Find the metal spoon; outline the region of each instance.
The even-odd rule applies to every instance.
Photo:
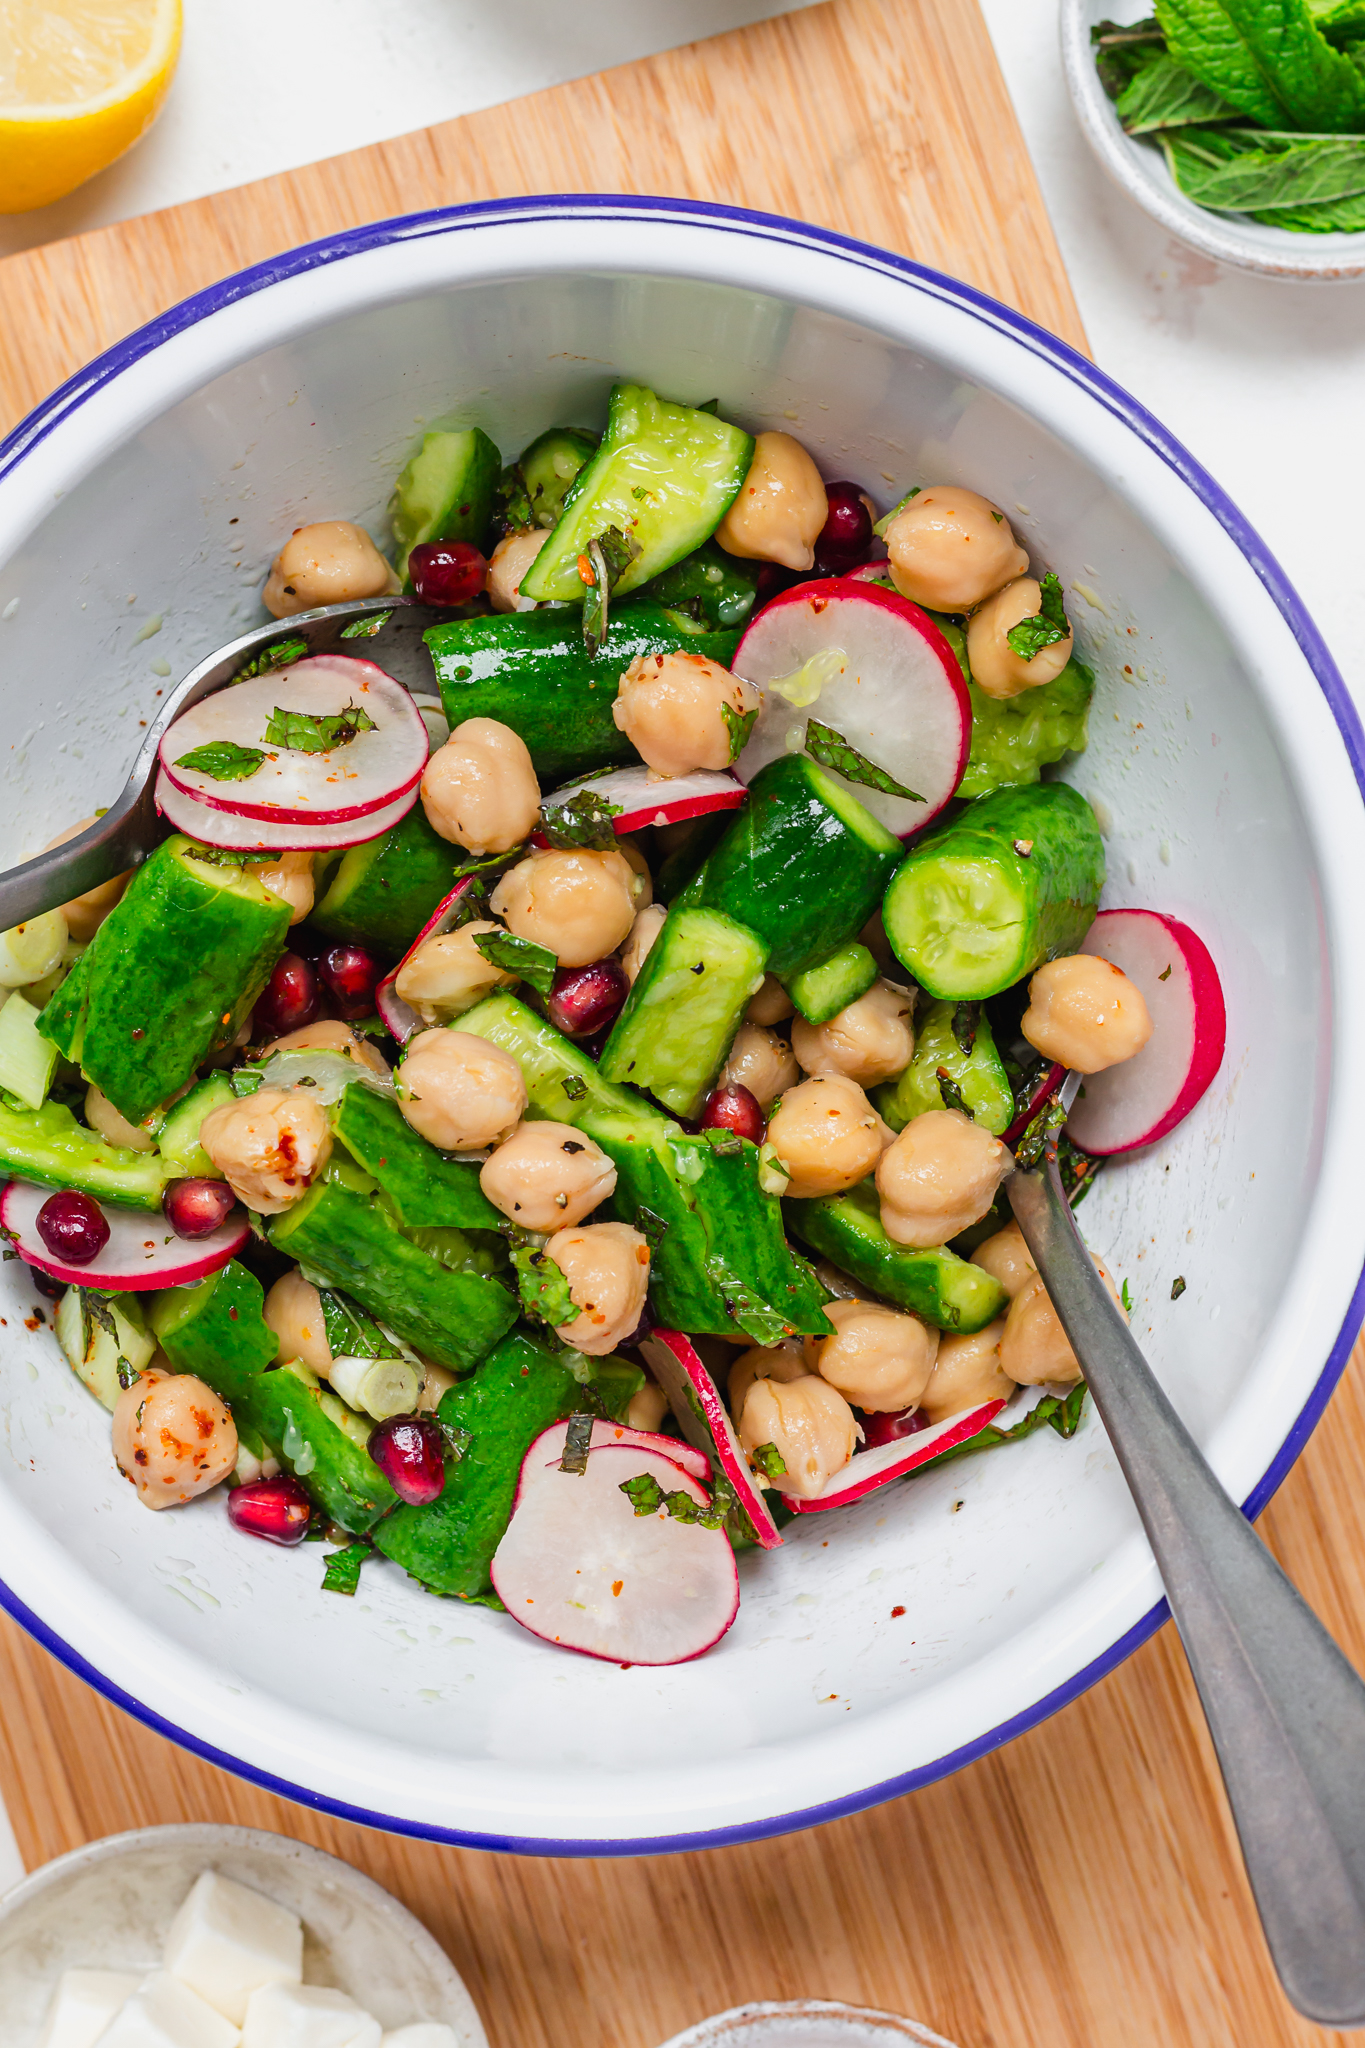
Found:
[[[165,834],[153,802],[158,747],[167,728],[180,713],[214,689],[232,680],[246,664],[273,648],[305,643],[300,654],[345,653],[376,661],[408,690],[431,692],[435,687],[431,657],[421,637],[425,629],[452,616],[405,597],[349,601],[269,623],[225,645],[196,666],[167,696],[146,733],[120,796],[83,834],[0,875],[0,932],[64,903],[144,861]],[[375,630],[358,635],[345,629],[372,621]]]
[[[1248,1873],[1274,1964],[1290,2000],[1302,2014],[1326,2027],[1345,2028],[1365,2023],[1365,1686],[1213,1474],[1149,1367],[1094,1268],[1061,1187],[1053,1133],[1036,1170],[1015,1169],[1006,1184],[1016,1219],[1086,1378],[1147,1532],[1213,1738]],[[1068,1108],[1082,1077],[1070,1074],[1060,1099]]]

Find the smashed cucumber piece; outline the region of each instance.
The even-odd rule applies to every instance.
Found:
[[[993,1135],[1000,1136],[1013,1120],[1015,1112],[1012,1089],[984,1013],[977,1005],[934,1001],[915,1019],[915,1052],[903,1074],[872,1091],[872,1101],[891,1128],[899,1133],[912,1119],[928,1111],[960,1106],[951,1096],[957,1090],[967,1113]],[[946,1075],[949,1086],[945,1092],[941,1079]]]
[[[477,1163],[448,1159],[409,1125],[395,1102],[358,1082],[348,1086],[338,1103],[333,1122],[334,1134],[386,1194],[401,1225],[412,1230],[447,1228],[496,1230],[503,1218],[481,1190]]]
[[[138,1294],[124,1293],[112,1295],[71,1286],[61,1298],[54,1319],[56,1337],[74,1373],[103,1406],[112,1413],[122,1388],[151,1363],[157,1342],[148,1329]]]
[[[206,1118],[213,1110],[237,1099],[226,1074],[216,1071],[205,1076],[172,1106],[164,1117],[153,1121],[149,1126],[168,1177],[225,1178],[199,1142],[199,1133]]]
[[[685,613],[713,629],[740,627],[748,617],[756,600],[760,563],[729,555],[713,540],[708,540],[703,546],[654,578],[644,589],[643,595],[666,607]]]
[[[463,848],[441,839],[432,827],[419,800],[400,823],[378,837],[351,847],[333,861],[325,888],[319,876],[318,897],[309,923],[334,937],[373,946],[388,959],[397,959],[407,949],[452,887],[460,870],[470,859]]]
[[[872,988],[878,974],[876,962],[870,950],[858,941],[850,941],[823,959],[788,978],[785,985],[795,1008],[808,1023],[818,1027],[833,1018]]]
[[[159,1212],[165,1181],[163,1164],[158,1154],[111,1145],[97,1133],[78,1124],[69,1107],[50,1099],[39,1110],[16,1110],[0,1103],[0,1172],[54,1188],[78,1190],[116,1206]]]
[[[389,509],[398,555],[396,571],[408,588],[407,563],[412,547],[436,540],[463,540],[481,549],[486,546],[494,496],[502,463],[496,446],[480,428],[425,433],[421,448],[400,473]]]
[[[608,1080],[640,1087],[684,1119],[696,1117],[721,1068],[748,1004],[762,981],[768,950],[764,940],[717,909],[673,907],[642,966],[599,1060],[601,1072]]]
[[[784,1205],[791,1228],[802,1241],[872,1293],[942,1329],[967,1335],[983,1328],[1007,1309],[1009,1297],[1003,1287],[981,1268],[962,1259],[945,1247],[916,1248],[897,1245],[883,1229],[875,1186],[869,1179],[845,1194],[809,1200],[788,1200]]]
[[[528,446],[516,463],[503,470],[495,498],[495,516],[509,530],[552,529],[559,520],[568,490],[599,445],[599,436],[587,430],[559,427],[547,429]]]

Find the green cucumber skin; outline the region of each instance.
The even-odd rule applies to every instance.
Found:
[[[286,1256],[319,1271],[410,1344],[423,1357],[456,1373],[468,1371],[484,1358],[515,1321],[518,1307],[509,1292],[494,1279],[450,1271],[428,1252],[411,1242],[376,1201],[334,1181],[318,1182],[300,1202],[270,1221],[269,1241]]]
[[[113,1145],[79,1124],[67,1106],[50,1100],[38,1111],[13,1110],[0,1103],[0,1172],[57,1189],[75,1189],[116,1206],[159,1212],[166,1176],[160,1156]]]
[[[690,1120],[699,1112],[722,1067],[750,1000],[762,981],[768,949],[758,936],[715,909],[674,907],[659,932],[601,1054],[599,1065],[605,1079],[645,1089],[677,1115]]]
[[[877,980],[878,972],[876,962],[869,949],[856,941],[850,941],[823,960],[786,979],[786,989],[796,1009],[807,1022],[817,1027],[827,1022],[865,994]]]
[[[930,994],[941,999],[984,998],[1016,983],[1049,959],[1075,953],[1093,921],[1106,877],[1104,847],[1092,807],[1080,793],[1065,783],[1055,782],[1000,790],[976,800],[947,825],[928,831],[908,856],[887,889],[882,915],[888,939],[898,958]],[[976,860],[1008,877],[1026,907],[1007,971],[1004,965],[988,987],[950,987],[914,957],[915,948],[897,941],[902,906],[913,903],[918,878],[940,854]],[[1016,851],[1016,841],[1031,844],[1026,856]]]
[[[974,1120],[999,1137],[1015,1118],[1013,1094],[984,1011],[978,1011],[975,1040],[970,1054],[964,1054],[951,1029],[955,1002],[932,1002],[915,1021],[915,1051],[910,1064],[898,1078],[872,1090],[872,1100],[884,1119],[897,1133],[917,1115],[945,1107],[937,1076],[940,1066],[960,1090]]]
[[[153,1297],[150,1328],[176,1370],[196,1375],[220,1395],[247,1430],[264,1442],[332,1520],[353,1534],[364,1533],[396,1504],[397,1498],[366,1449],[370,1423],[348,1409],[306,1369],[273,1368],[279,1344],[263,1315],[264,1291],[255,1276],[235,1260],[192,1289],[171,1288]]]
[[[78,1042],[81,1069],[134,1124],[168,1100],[212,1053],[230,1044],[251,1010],[285,944],[290,909],[245,870],[193,866],[183,857],[191,842],[177,834],[160,845],[136,873],[121,901],[103,922],[77,968],[40,1017],[39,1028],[71,1058]],[[61,998],[78,975],[83,979],[84,1007],[77,1027]]]
[[[458,1017],[458,1030],[478,1035],[502,1047],[519,1061],[528,1093],[528,1117],[578,1125],[589,1111],[635,1119],[643,1117],[671,1127],[670,1120],[653,1110],[631,1091],[607,1081],[591,1058],[550,1023],[510,993],[497,992]],[[574,1084],[574,1095],[567,1094],[562,1083],[567,1079]]]
[[[442,839],[428,822],[420,799],[401,822],[379,837],[348,849],[331,875],[330,884],[313,909],[308,922],[333,937],[365,943],[395,960],[407,949],[449,891],[469,857],[464,849]]]
[[[576,562],[592,540],[612,525],[637,544],[638,552],[616,586],[622,597],[697,550],[715,531],[742,486],[752,461],[755,442],[747,432],[707,413],[661,400],[646,387],[621,381],[612,388],[606,433],[598,449],[578,474],[565,499],[563,512],[521,585],[526,597],[582,605],[583,589]]]
[[[446,716],[453,728],[472,716],[491,717],[512,727],[524,739],[539,779],[560,780],[587,770],[635,761],[640,757],[613,721],[612,710],[622,674],[636,657],[681,650],[703,655],[728,668],[738,644],[738,630],[712,632],[697,628],[679,614],[642,600],[610,610],[608,639],[596,657],[587,655],[577,612],[568,609],[483,616],[446,622],[423,635],[431,652]]]
[[[158,1149],[168,1176],[224,1179],[223,1175],[199,1142],[199,1133],[206,1118],[213,1110],[237,1099],[225,1073],[212,1072],[193,1085],[189,1091],[174,1104],[154,1132]]]
[[[876,908],[902,852],[901,844],[842,790],[837,791],[841,811],[859,816],[856,830],[825,797],[832,780],[805,756],[787,756],[767,764],[750,784],[749,800],[707,859],[700,898],[758,933],[769,945],[768,971],[784,979],[821,960],[858,933]]]
[[[643,586],[643,595],[660,604],[687,612],[713,629],[739,627],[747,620],[756,599],[759,564],[726,554],[713,539]]]
[[[446,1158],[409,1126],[395,1103],[360,1084],[352,1084],[342,1095],[333,1120],[334,1133],[385,1192],[402,1226],[497,1229],[503,1218],[480,1189],[478,1165]]]
[[[599,444],[598,436],[587,431],[569,428],[550,428],[540,435],[524,450],[517,463],[533,523],[537,528],[552,529],[561,516],[565,498],[582,469],[593,457]]]
[[[501,471],[501,453],[480,428],[451,431],[437,430],[424,435],[421,447],[399,475],[389,509],[397,551],[397,572],[407,588],[407,557],[414,546],[438,539],[458,539],[486,548],[494,496]]]
[[[879,1203],[871,1180],[842,1195],[784,1203],[791,1229],[803,1242],[880,1297],[942,1329],[967,1335],[982,1329],[1007,1309],[1009,1298],[1003,1287],[981,1268],[959,1258],[945,1247],[924,1249],[899,1246],[887,1237],[880,1220]]]

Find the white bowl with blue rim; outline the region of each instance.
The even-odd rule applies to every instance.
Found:
[[[1136,1335],[1229,1492],[1257,1512],[1292,1465],[1343,1367],[1363,1309],[1365,1072],[1348,1036],[1365,1012],[1365,818],[1360,727],[1331,658],[1292,588],[1233,503],[1145,410],[1075,351],[964,284],[830,232],[729,208],[661,199],[555,197],[490,203],[366,226],[272,260],[197,295],[110,350],[49,399],[0,447],[0,860],[16,860],[114,794],[157,689],[257,618],[260,578],[285,533],[308,518],[358,516],[379,535],[391,482],[424,422],[468,418],[513,452],[551,421],[597,417],[617,372],[804,439],[830,477],[855,477],[886,507],[915,483],[958,479],[998,500],[1035,557],[1068,585],[1081,651],[1099,673],[1089,750],[1067,773],[1095,803],[1107,836],[1110,905],[1155,905],[1191,922],[1213,950],[1228,998],[1228,1054],[1214,1087],[1177,1133],[1102,1175],[1081,1214],[1092,1243],[1131,1290]],[[283,1552],[235,1535],[217,1498],[153,1516],[113,1470],[107,1417],[68,1373],[17,1262],[0,1266],[0,1601],[59,1657],[117,1703],[199,1754],[297,1800],[388,1829],[497,1848],[591,1854],[693,1847],[801,1828],[931,1782],[1034,1725],[1118,1665],[1164,1618],[1160,1584],[1106,1438],[1092,1414],[1070,1443],[1047,1432],[794,1524],[780,1551],[743,1557],[740,1618],[713,1652],[680,1668],[627,1670],[554,1650],[492,1611],[428,1597],[389,1564],[370,1565],[353,1601],[321,1594],[318,1549]]]

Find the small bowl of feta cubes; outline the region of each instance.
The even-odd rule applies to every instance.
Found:
[[[0,1899],[0,2048],[488,2048],[482,2023],[461,1978],[431,1935],[395,1898],[349,1865],[314,1848],[270,1833],[214,1823],[145,1829],[94,1842],[43,1867]]]

